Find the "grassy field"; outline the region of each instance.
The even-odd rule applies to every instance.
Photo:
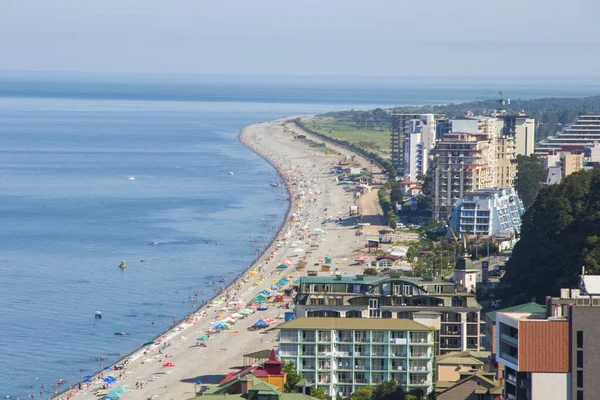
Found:
[[[323,116],[316,116],[316,117],[302,120],[308,127],[318,132],[331,137],[348,141],[356,144],[370,151],[376,151],[385,156],[389,156],[390,150],[390,130],[368,129],[357,129],[353,122],[336,119],[335,117]]]

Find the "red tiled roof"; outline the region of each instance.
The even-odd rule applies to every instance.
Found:
[[[232,380],[238,377],[240,377],[247,374],[247,373],[252,372],[258,369],[258,366],[247,366],[240,370],[241,371],[234,372],[227,374],[225,378],[220,382],[221,385],[231,381]]]

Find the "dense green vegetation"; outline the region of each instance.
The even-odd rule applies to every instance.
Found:
[[[498,294],[508,304],[516,304],[529,301],[533,297],[541,301],[547,296],[557,296],[561,287],[577,287],[581,266],[585,266],[586,273],[600,274],[600,170],[574,172],[564,179],[560,184],[543,187],[534,202],[524,215],[520,239],[513,251],[513,256],[507,264],[507,271]]]
[[[528,209],[533,203],[541,187],[541,182],[545,180],[546,176],[546,172],[538,160],[533,156],[527,156],[519,155],[517,158],[517,173],[515,181],[515,187],[524,205],[525,209]]]
[[[391,380],[389,381],[383,382],[375,386],[367,386],[359,389],[350,395],[350,400],[423,400],[428,397],[422,389],[411,390],[409,393],[405,393],[400,385],[397,381]]]

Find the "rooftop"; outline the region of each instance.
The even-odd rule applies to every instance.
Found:
[[[518,313],[545,313],[547,308],[543,305],[540,305],[534,302],[530,302],[523,304],[514,306],[502,309],[489,312],[486,315],[491,321],[496,322],[496,312],[511,313],[511,312]]]
[[[432,329],[409,319],[381,319],[359,318],[339,318],[317,317],[301,317],[277,326],[278,329],[354,329],[377,330],[395,330],[418,331],[431,331]]]
[[[482,365],[486,363],[483,360],[489,359],[491,352],[481,351],[455,351],[436,357],[436,363],[441,365],[448,364],[452,365],[456,364],[467,365]]]

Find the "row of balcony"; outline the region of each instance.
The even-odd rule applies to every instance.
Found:
[[[352,352],[312,352],[308,351],[299,353],[291,351],[280,351],[280,355],[285,356],[294,357],[298,356],[303,357],[313,357],[317,356],[322,357],[343,357],[366,358],[379,358],[377,357],[385,358],[389,357],[404,358],[429,358],[430,356],[428,351],[422,352],[411,352],[407,353],[399,352],[380,353],[358,352],[350,353]]]

